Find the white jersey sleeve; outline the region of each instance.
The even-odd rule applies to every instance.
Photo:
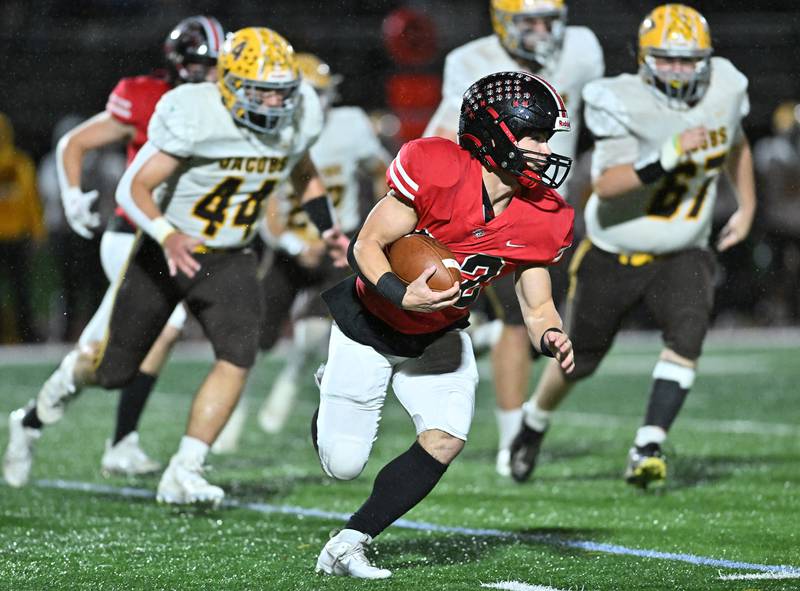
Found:
[[[192,154],[199,126],[198,111],[192,108],[189,102],[192,93],[185,92],[189,85],[176,88],[164,94],[157,104],[148,126],[148,141],[159,150],[176,157],[185,158]]]
[[[629,116],[618,96],[604,79],[587,84],[583,91],[586,124],[595,141],[591,172],[592,179],[596,179],[605,170],[616,165],[635,162],[638,157],[638,142],[631,134],[625,123]]]

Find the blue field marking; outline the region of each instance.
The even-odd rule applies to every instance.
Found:
[[[618,555],[675,561],[701,566],[775,573],[790,576],[800,576],[800,567],[788,565],[771,565],[718,559],[685,553],[675,553],[633,548],[617,545],[584,540],[569,540],[556,535],[540,534],[525,534],[495,529],[471,528],[441,525],[403,519],[399,519],[391,526],[406,529],[429,532],[454,534],[479,537],[492,537],[533,542],[567,548]],[[222,507],[247,509],[265,514],[282,514],[338,521],[347,521],[351,514],[287,505],[276,505],[265,503],[227,500],[222,503]],[[155,498],[155,493],[151,490],[129,487],[119,487],[93,483],[58,480],[38,480],[33,485],[44,488],[79,491],[120,496],[131,498]]]

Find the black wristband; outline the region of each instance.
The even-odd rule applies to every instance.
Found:
[[[545,337],[548,332],[553,332],[564,333],[561,329],[554,327],[546,329],[541,337],[540,342],[540,353],[544,356],[554,358],[555,356],[546,344]]]
[[[667,174],[666,170],[663,167],[659,159],[658,159],[653,162],[634,169],[641,182],[646,185],[652,184]]]
[[[379,279],[375,286],[378,293],[398,307],[402,307],[402,301],[407,291],[407,287],[397,275],[390,271],[386,271]]]
[[[317,228],[320,234],[333,227],[334,224],[329,203],[329,199],[327,195],[322,195],[303,203],[302,207],[305,212],[311,221]]]

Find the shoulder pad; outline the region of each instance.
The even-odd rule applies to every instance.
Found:
[[[414,140],[403,145],[387,171],[387,184],[407,200],[413,201],[419,196],[424,195],[431,189],[439,187],[449,187],[455,185],[461,177],[461,170],[464,165],[464,161],[469,159],[469,153],[453,142],[442,138],[432,137]]]
[[[299,89],[302,98],[302,102],[295,119],[299,136],[305,144],[306,148],[310,147],[318,138],[322,130],[324,123],[324,115],[319,98],[315,90],[306,82],[301,82]]]
[[[711,58],[712,76],[716,78],[732,92],[742,92],[746,90],[748,86],[748,78],[740,71],[726,58],[716,56]]]
[[[198,117],[203,105],[204,84],[184,84],[164,94],[157,105],[148,127],[148,140],[160,150],[169,154],[179,157],[187,157],[192,154],[193,148],[199,129]]]

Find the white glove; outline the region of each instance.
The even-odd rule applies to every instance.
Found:
[[[92,229],[96,229],[100,224],[100,217],[98,213],[91,211],[91,206],[98,197],[98,190],[93,190],[85,193],[78,187],[71,187],[62,193],[62,200],[64,207],[66,219],[73,231],[86,239],[91,239],[93,235]]]
[[[676,134],[665,141],[662,146],[659,159],[662,167],[666,172],[670,172],[677,166],[679,161],[683,155],[680,142],[680,134]]]

